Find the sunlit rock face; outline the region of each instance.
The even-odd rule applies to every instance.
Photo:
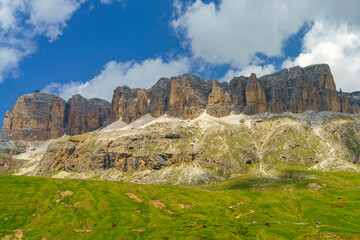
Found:
[[[327,111],[349,113],[358,113],[360,104],[360,92],[348,93],[338,92],[329,66],[324,63],[303,68],[297,67],[282,70],[273,74],[259,77],[252,73],[250,77],[234,77],[229,83],[206,80],[190,74],[185,74],[171,78],[162,78],[150,89],[132,89],[126,86],[118,87],[114,91],[111,104],[104,100],[96,99],[86,99],[79,95],[73,96],[67,103],[62,99],[54,95],[39,93],[28,94],[20,97],[11,110],[5,115],[1,137],[10,140],[41,141],[53,138],[57,138],[65,134],[72,135],[80,134],[103,127],[119,119],[128,124],[148,114],[154,117],[159,117],[165,114],[182,119],[194,119],[205,113],[215,117],[226,117],[232,112],[236,114],[244,113],[250,115],[267,112],[272,113],[290,112],[295,114],[310,111],[322,112]]]
[[[22,96],[15,103],[10,112],[7,112],[3,122],[3,127],[1,136],[6,139],[33,141],[42,141],[51,138],[58,138],[64,135],[65,127],[64,122],[65,118],[66,102],[62,99],[56,96],[42,93],[35,93]]]
[[[98,99],[86,99],[79,95],[73,96],[67,103],[62,99],[54,95],[37,92],[32,94],[28,94],[20,97],[13,106],[10,112],[7,112],[3,122],[3,127],[1,135],[2,138],[12,140],[35,141],[41,141],[58,138],[66,134],[71,135],[80,134],[97,129],[103,125],[110,112],[110,104],[104,100]]]
[[[82,97],[81,95],[77,94],[72,97],[67,103],[66,120],[65,124],[66,126],[66,135],[73,135],[82,134],[86,132],[93,131],[103,126],[110,113],[110,105],[107,101],[99,99],[87,99]]]

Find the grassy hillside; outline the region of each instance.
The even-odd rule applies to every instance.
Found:
[[[286,172],[283,177],[275,179],[257,178],[253,175],[237,177],[225,182],[199,188],[188,188],[99,181],[67,180],[0,175],[0,238],[12,239],[16,236],[20,239],[169,239],[329,239],[328,233],[336,235],[338,239],[360,239],[360,174],[346,173]],[[314,225],[317,220],[323,224],[318,228]],[[113,228],[111,223],[116,223],[117,227]],[[264,226],[267,221],[271,227]]]

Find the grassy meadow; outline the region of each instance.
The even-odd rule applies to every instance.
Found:
[[[219,182],[212,185],[191,188],[174,186],[142,185],[117,182],[81,180],[73,180],[0,175],[0,239],[92,239],[96,240],[105,239],[328,239],[336,237],[336,239],[360,239],[360,173],[339,173],[295,172],[276,179],[258,178],[254,175],[245,175],[236,177],[224,182]],[[316,221],[321,222],[320,227],[316,227]],[[116,227],[112,227],[112,223],[116,223]],[[264,226],[269,223],[269,227]]]

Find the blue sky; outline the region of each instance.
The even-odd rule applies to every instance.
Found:
[[[331,67],[338,87],[346,91],[360,90],[360,82],[357,78],[360,74],[360,2],[355,0],[338,1],[334,0],[296,0],[292,1],[280,0],[224,0],[220,1],[200,0],[185,1],[173,0],[38,0],[0,0],[0,96],[1,100],[0,117],[13,105],[18,97],[38,89],[61,96],[66,100],[74,94],[79,93],[89,98],[98,97],[111,100],[113,90],[120,85],[149,88],[161,77],[171,77],[187,72],[193,73],[208,79],[214,77],[221,81],[230,81],[233,76],[246,75],[254,72],[259,76],[273,72],[285,67],[302,66],[318,63],[328,63]]]

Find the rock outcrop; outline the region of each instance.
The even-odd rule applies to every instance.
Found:
[[[200,78],[189,74],[184,74],[184,75],[171,79],[170,91],[167,109],[168,109],[167,114],[170,116],[178,117],[182,119],[193,119],[199,116],[206,108],[209,95],[211,91],[211,83]]]
[[[200,167],[210,169],[220,176],[228,176],[233,173],[238,173],[249,167],[269,174],[276,169],[282,169],[285,165],[287,170],[293,166],[297,169],[308,169],[315,166],[320,166],[330,160],[335,162],[339,165],[348,166],[356,171],[360,171],[357,165],[360,161],[360,118],[356,115],[348,115],[331,112],[310,112],[296,115],[287,113],[281,114],[263,114],[252,116],[239,115],[224,117],[215,122],[213,117],[206,115],[193,121],[172,121],[158,122],[151,124],[147,123],[126,131],[100,131],[59,139],[51,144],[32,175],[46,175],[53,171],[66,171],[82,173],[112,169],[132,173],[139,170],[158,170],[162,169],[171,171],[172,167],[193,163]],[[150,172],[143,171],[143,175]]]
[[[212,81],[212,91],[209,96],[208,100],[208,104],[206,109],[208,114],[212,116],[218,117],[222,117],[227,116],[231,113],[231,98],[228,92],[221,87],[220,86],[218,82],[214,79]]]
[[[20,97],[12,108],[11,112],[7,112],[3,123],[3,127],[1,136],[6,139],[15,140],[38,141],[42,141],[51,138],[58,138],[64,135],[65,127],[65,118],[66,102],[62,99],[54,95],[39,93],[35,93],[29,94]]]
[[[245,90],[246,106],[245,113],[248,114],[255,114],[265,112],[267,108],[267,101],[265,95],[264,89],[263,88],[260,84],[255,74],[251,74],[251,75],[247,83]]]
[[[72,97],[67,103],[66,121],[66,135],[74,135],[81,134],[86,132],[93,131],[105,125],[104,123],[110,114],[110,105],[107,101],[99,99],[94,98],[89,100],[78,94]]]
[[[150,90],[150,98],[149,107],[148,109],[150,114],[155,117],[159,117],[165,114],[167,110],[169,93],[170,93],[170,87],[171,83],[169,79],[165,78],[161,78]]]
[[[132,122],[148,113],[148,92],[144,89],[131,89],[127,86],[119,87],[114,91],[114,93],[111,105],[111,120],[116,121],[120,119],[126,123]]]
[[[131,99],[127,102],[125,111],[122,117],[122,120],[126,123],[130,123],[143,116],[147,114],[148,112],[148,94],[146,90],[147,89],[138,89],[136,92],[136,97]]]
[[[16,162],[12,159],[11,155],[2,153],[0,153],[0,173],[10,171],[16,168]]]
[[[265,92],[267,104],[264,110],[264,105],[261,112],[266,111],[276,113],[288,112],[297,113],[302,113],[308,111],[331,111],[349,113],[353,112],[350,108],[347,99],[337,92],[334,80],[332,74],[328,65],[324,64],[320,64],[318,65],[312,65],[304,68],[298,67],[294,67],[289,69],[285,69],[273,74],[264,76],[258,79],[259,82]]]
[[[219,83],[215,80],[211,81],[189,74],[171,78],[162,78],[149,90],[136,88],[132,89],[126,86],[118,87],[114,92],[111,104],[99,99],[92,99],[88,100],[78,95],[73,96],[67,103],[59,97],[42,93],[29,94],[19,98],[10,112],[7,112],[3,123],[2,137],[6,139],[34,141],[60,137],[65,133],[72,135],[88,132],[109,124],[120,119],[126,123],[130,123],[149,113],[154,117],[159,117],[165,114],[182,119],[193,119],[205,112],[215,117],[223,117],[229,115],[232,111],[236,114],[243,113],[252,115],[265,112],[276,113],[290,112],[295,114],[310,111],[329,111],[347,113],[358,113],[360,108],[360,92],[348,93],[338,92],[329,66],[324,63],[303,68],[295,67],[257,78],[254,73],[249,77],[235,77],[228,83]]]
[[[103,124],[110,113],[110,104],[104,100],[96,99],[86,99],[78,95],[73,96],[67,103],[62,99],[54,95],[37,92],[36,93],[24,95],[17,100],[10,112],[7,112],[4,119],[1,135],[2,138],[10,140],[37,141],[41,141],[58,138],[66,134],[73,135],[91,131],[103,126]]]

